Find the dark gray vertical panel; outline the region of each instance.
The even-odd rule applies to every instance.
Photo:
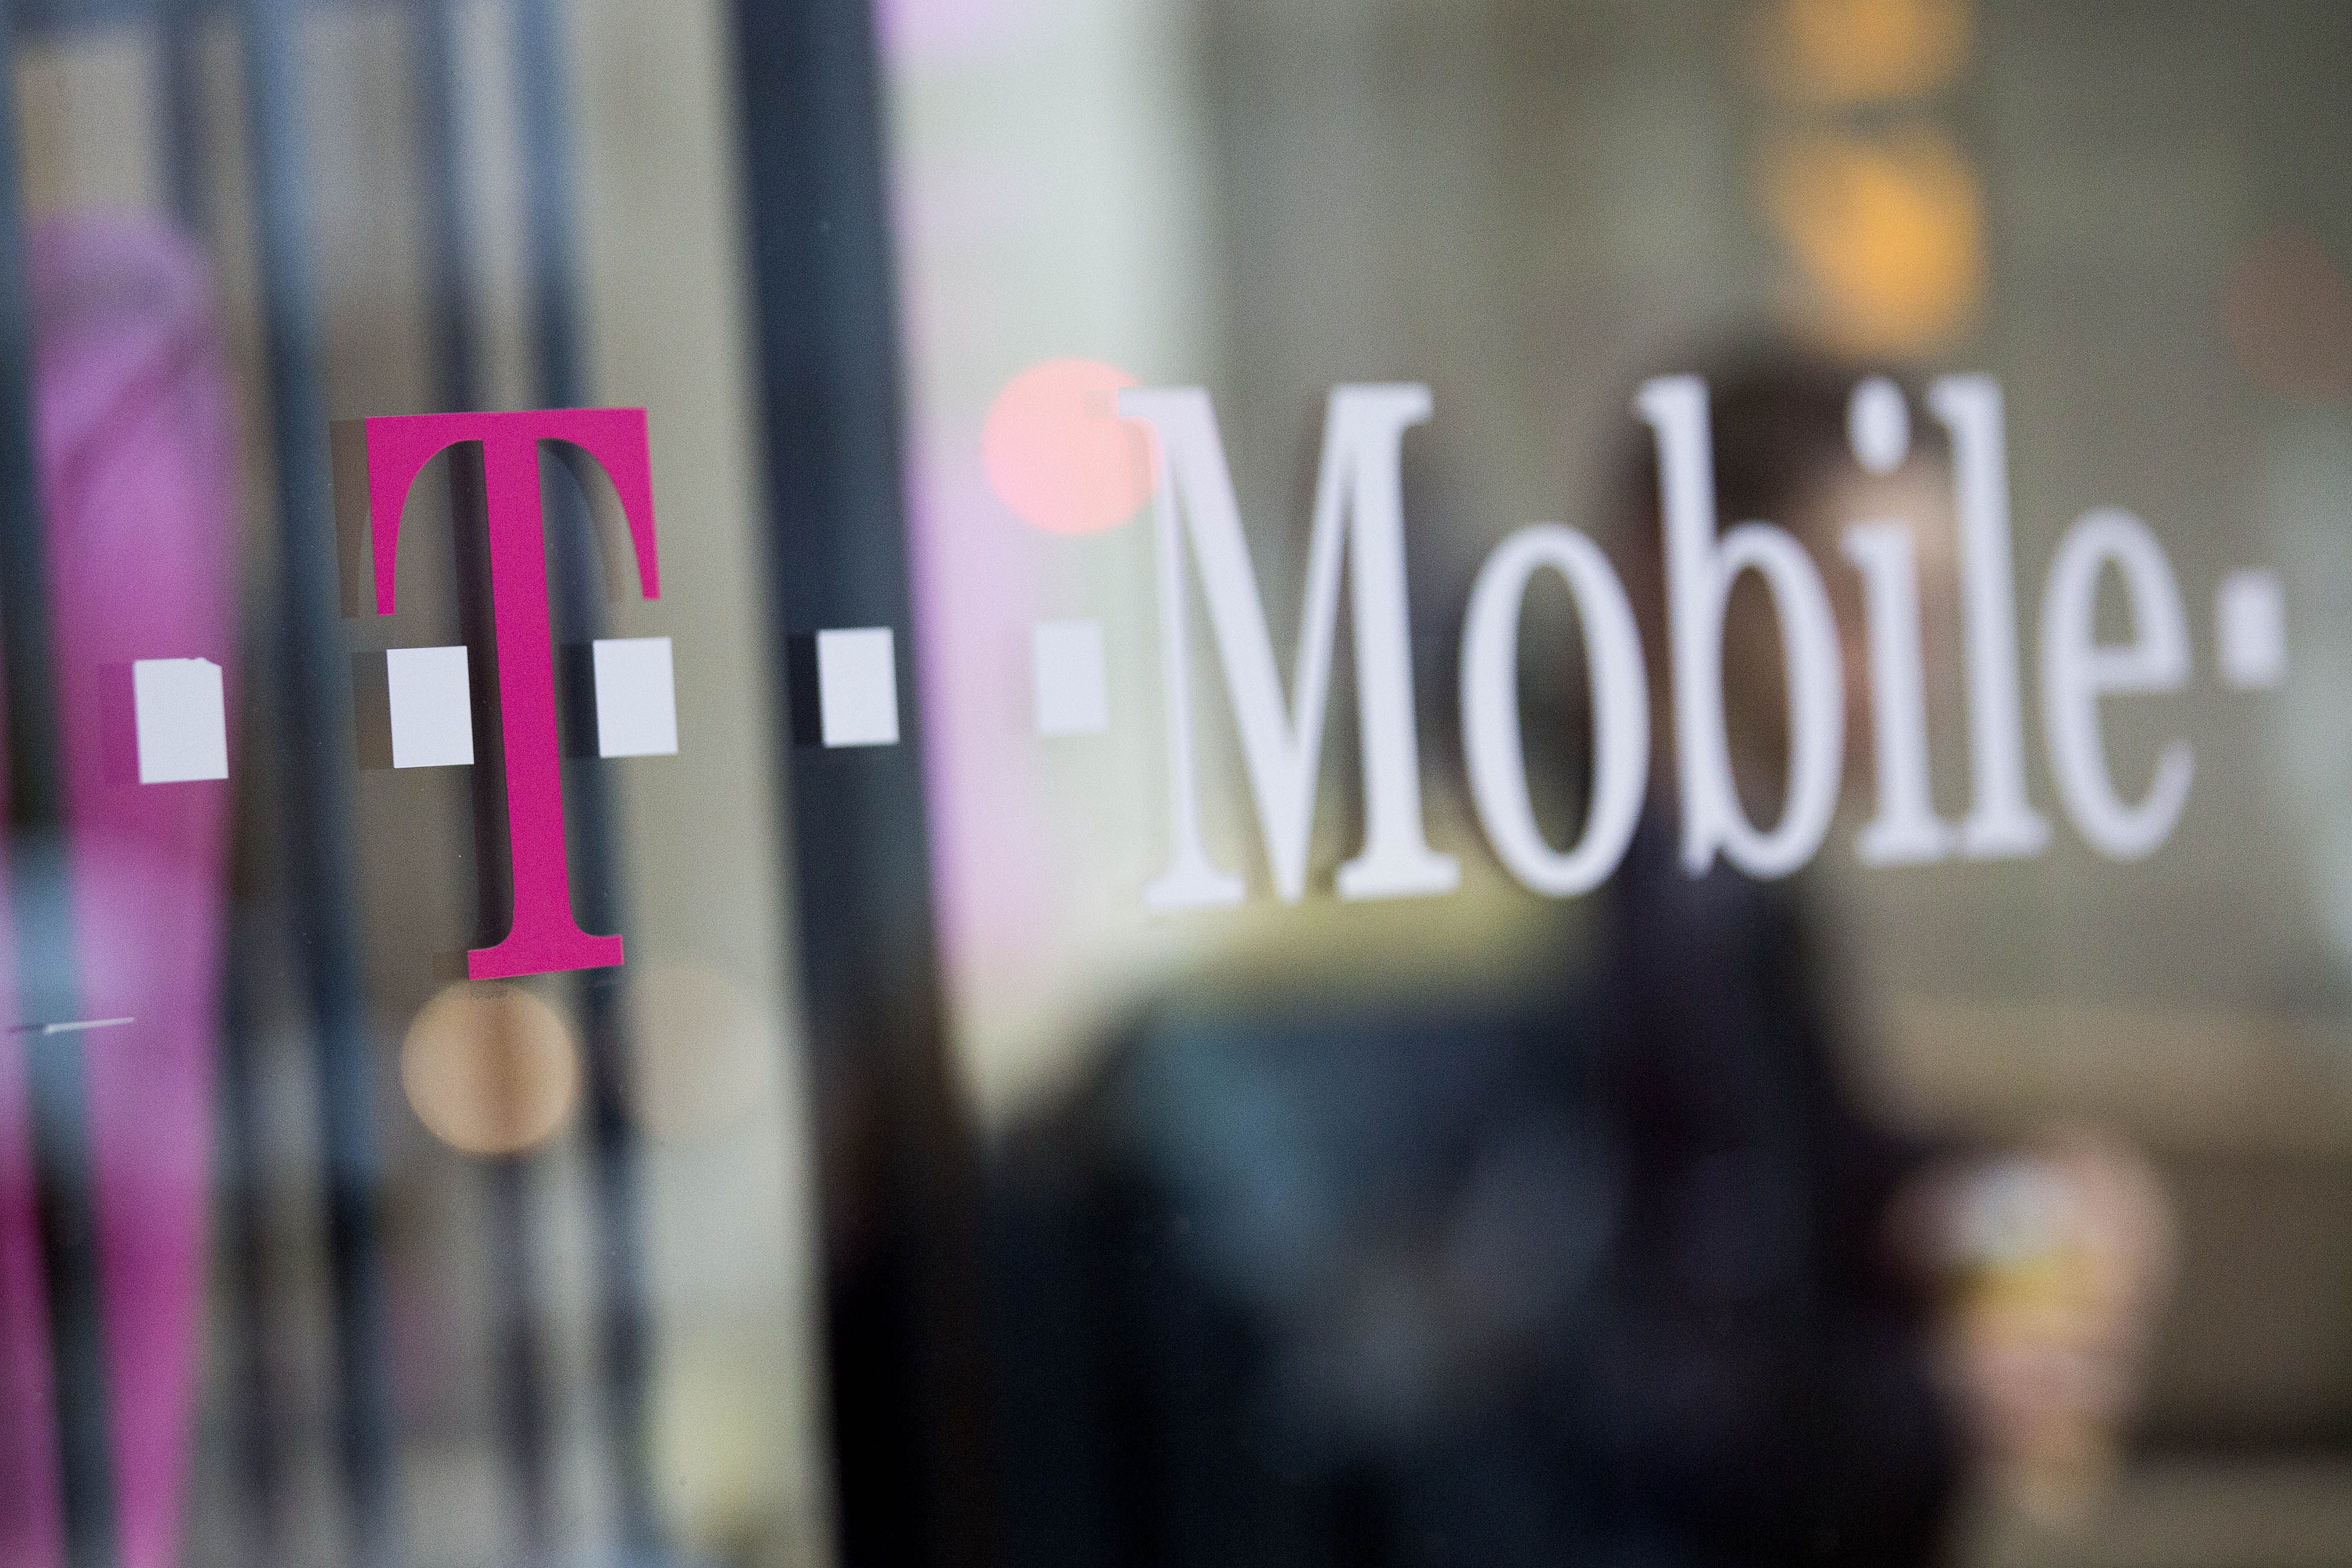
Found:
[[[427,305],[436,353],[436,408],[451,413],[480,407],[480,336],[469,299],[475,249],[465,199],[454,0],[414,0]],[[492,1259],[498,1419],[517,1499],[524,1551],[536,1559],[551,1550],[553,1513],[545,1360],[540,1341],[539,1249],[528,1203],[530,1154],[492,1157],[485,1168],[489,1223],[478,1243]],[[479,901],[477,946],[494,946],[510,920],[506,800],[480,447],[467,443],[448,452],[456,587],[462,638],[467,648],[476,763],[468,771]]]
[[[340,1440],[357,1556],[365,1568],[383,1568],[399,1559],[394,1421],[386,1362],[387,1332],[376,1195],[381,1172],[374,1122],[376,1092],[362,988],[351,807],[352,746],[337,580],[327,421],[322,380],[324,338],[305,182],[295,0],[240,0],[250,161],[257,214],[266,355],[280,531],[278,686],[289,888],[298,956],[319,1065],[330,1247],[337,1314]]]
[[[970,1150],[949,1083],[929,876],[919,711],[910,688],[902,693],[899,746],[835,751],[784,741],[814,1088],[824,1148],[832,1396],[845,1559],[866,1563],[985,1563],[992,1556],[975,1324],[979,1319]],[[898,355],[875,24],[866,0],[736,0],[745,168],[764,420],[772,656],[777,691],[792,690],[794,642],[825,627],[895,627],[903,684],[917,671],[900,465]]]
[[[623,1543],[634,1555],[651,1556],[659,1550],[661,1528],[653,1497],[647,1387],[652,1346],[643,1262],[642,1208],[635,1137],[623,1097],[630,1053],[625,969],[583,971],[576,982],[586,1046],[589,1124],[597,1189],[599,1281],[603,1294],[603,1379],[615,1503]],[[553,408],[583,406],[591,397],[583,359],[568,104],[572,89],[566,52],[551,0],[514,0],[517,74],[540,403]],[[604,765],[589,757],[565,768],[565,819],[572,856],[575,910],[584,930],[623,933],[626,904],[618,865],[618,831]],[[563,648],[584,648],[601,631],[602,571],[583,494],[563,463],[541,453],[553,570],[552,633]]]
[[[166,197],[177,219],[192,233],[202,234],[206,221],[202,86],[197,52],[200,9],[198,0],[157,0],[154,21],[160,159],[165,175]]]
[[[250,1547],[259,1554],[277,1550],[282,1454],[268,1345],[270,1282],[264,1207],[268,1163],[256,1043],[259,1019],[257,967],[268,941],[253,912],[258,894],[247,851],[234,859],[227,943],[222,960],[214,1172],[217,1256],[226,1286],[226,1334],[233,1359],[234,1469],[241,1482]],[[197,0],[157,0],[153,15],[159,154],[169,207],[182,227],[201,243],[208,241],[207,152],[199,40],[205,7]],[[270,830],[261,768],[246,767],[234,785],[233,840],[246,846]],[[232,713],[230,723],[240,731],[231,754],[250,759],[268,737]],[[239,631],[246,666],[254,666],[254,616]],[[261,683],[247,685],[248,708]]]
[[[78,1019],[79,993],[66,846],[67,804],[32,382],[33,344],[16,139],[14,39],[8,15],[0,9],[0,674],[5,674],[8,836],[6,866],[18,1014],[11,1022],[24,1042],[36,1167],[36,1197],[48,1317],[66,1548],[74,1568],[100,1568],[115,1561],[108,1391],[104,1354],[100,1247],[81,1033],[47,1033],[37,1026]]]

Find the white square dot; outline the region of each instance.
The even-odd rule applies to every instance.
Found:
[[[598,753],[603,758],[676,755],[678,750],[671,639],[658,638],[596,640],[593,644]]]
[[[2216,639],[2221,673],[2228,685],[2245,689],[2275,688],[2284,676],[2286,654],[2283,586],[2275,572],[2250,570],[2231,574],[2220,585],[2216,598]]]
[[[201,658],[138,660],[131,664],[139,783],[147,784],[225,779],[228,777],[223,677],[220,666]]]
[[[1032,677],[1037,734],[1047,737],[1102,734],[1108,727],[1108,703],[1102,627],[1096,620],[1040,622],[1032,626]]]
[[[889,627],[819,631],[815,640],[823,745],[828,747],[895,744],[899,739],[893,632]]]
[[[392,760],[394,768],[470,765],[474,760],[467,651],[463,645],[391,649],[385,653]]]

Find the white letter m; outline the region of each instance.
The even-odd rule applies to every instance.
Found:
[[[1337,873],[1339,895],[1350,900],[1445,894],[1459,885],[1458,862],[1428,848],[1422,821],[1408,630],[1400,473],[1402,431],[1430,418],[1431,397],[1420,384],[1336,387],[1328,401],[1291,701],[1284,702],[1265,614],[1210,397],[1200,388],[1130,390],[1118,393],[1118,413],[1152,425],[1162,459],[1154,509],[1171,799],[1171,863],[1145,892],[1150,908],[1231,905],[1244,899],[1244,880],[1211,862],[1201,841],[1181,538],[1188,527],[1276,890],[1286,903],[1303,894],[1338,609],[1343,539],[1351,547],[1352,620],[1367,822],[1365,848]]]

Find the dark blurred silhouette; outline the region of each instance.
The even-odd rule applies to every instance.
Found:
[[[1009,1545],[1021,1564],[1213,1565],[1912,1563],[1935,1557],[1970,1458],[2004,1442],[2000,1412],[2046,1432],[2048,1361],[2003,1383],[1944,1310],[1954,1230],[1985,1167],[1875,1127],[1843,1082],[1843,1023],[1801,879],[1759,883],[1723,865],[1694,879],[1678,864],[1664,717],[1649,810],[1624,862],[1533,1000],[1432,995],[1417,1011],[1337,992],[1217,994],[1199,984],[1136,1018],[1083,1090],[1010,1137],[996,1173],[992,1216]],[[1867,514],[1844,510],[1847,371],[1769,354],[1712,379],[1719,516],[1780,521],[1813,550],[1853,650],[1861,614],[1830,530]],[[1763,596],[1735,592],[1727,635],[1727,719],[1752,818],[1770,821],[1779,771],[1780,657]],[[1665,699],[1654,456],[1629,419],[1613,550],[1643,621],[1654,703]],[[1869,758],[1866,669],[1849,656],[1849,758]],[[1574,664],[1522,685],[1531,709],[1581,685]],[[1924,442],[1911,462],[1913,490],[1930,494],[1940,455]],[[1571,779],[1587,773],[1572,747],[1555,759]]]

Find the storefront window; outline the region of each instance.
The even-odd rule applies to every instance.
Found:
[[[1506,1],[27,0],[0,33],[0,642],[7,810],[0,1043],[0,1568],[235,1563],[750,1564],[2322,1564],[2352,1542],[2352,864],[2340,580],[2352,584],[2352,235],[2343,207],[2352,24],[2336,7],[1837,0],[1535,5]]]

